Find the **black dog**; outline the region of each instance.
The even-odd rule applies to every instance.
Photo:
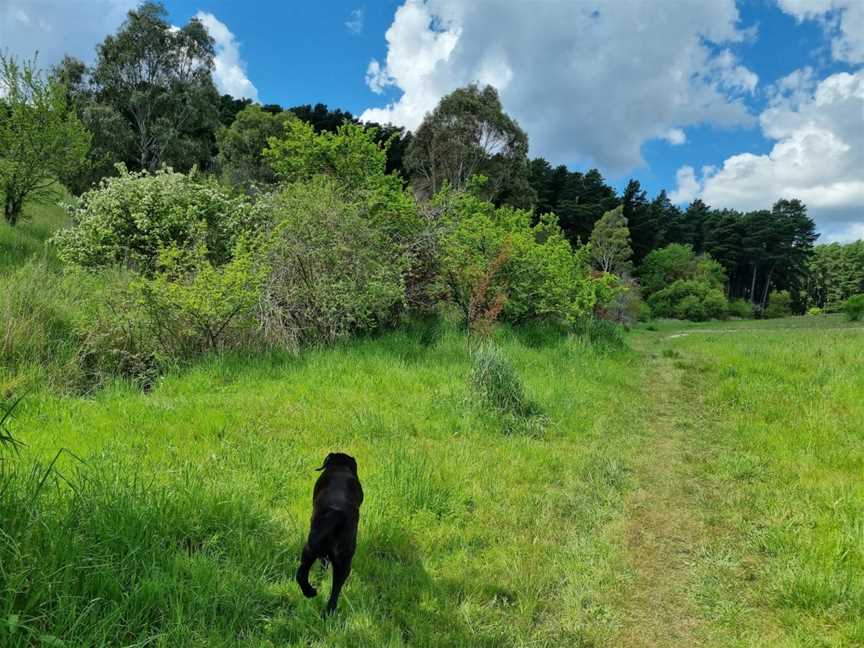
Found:
[[[323,472],[316,482],[313,493],[313,509],[310,532],[302,553],[301,561],[296,578],[304,596],[312,598],[318,593],[308,580],[309,571],[315,560],[329,561],[333,567],[333,581],[326,613],[334,612],[341,589],[350,573],[352,560],[355,550],[360,506],[363,500],[363,491],[358,477],[356,460],[344,453],[329,453],[319,471]]]

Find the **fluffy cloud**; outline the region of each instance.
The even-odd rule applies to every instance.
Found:
[[[860,0],[778,0],[779,7],[800,21],[807,20],[818,20],[831,36],[832,55],[838,60],[850,63],[864,63],[864,1]]]
[[[240,58],[239,45],[234,35],[225,24],[220,21],[212,14],[200,11],[195,16],[206,28],[215,41],[216,47],[216,54],[214,60],[213,79],[219,91],[240,98],[247,98],[257,101],[258,93],[256,88],[246,75],[246,63]]]
[[[673,203],[680,204],[684,204],[692,202],[700,194],[701,186],[696,176],[695,169],[691,166],[687,165],[680,168],[676,173],[676,179],[677,189],[669,194],[669,198]]]
[[[698,180],[692,167],[682,167],[678,172],[678,188],[672,199],[684,203],[698,196],[713,206],[746,209],[764,208],[780,198],[799,198],[807,204],[820,227],[831,238],[850,238],[861,231],[864,218],[864,71],[834,74],[817,83],[809,69],[797,71],[775,84],[769,107],[760,115],[760,126],[765,137],[775,142],[770,153],[763,155],[744,153],[727,158],[719,168],[706,167]]]
[[[443,95],[469,82],[490,83],[499,89],[505,107],[529,133],[533,154],[542,154],[554,162],[597,165],[615,174],[640,165],[642,143],[659,137],[677,145],[687,140],[682,128],[703,122],[729,127],[753,121],[741,98],[756,89],[757,76],[740,64],[726,46],[747,37],[739,27],[735,0],[683,3],[671,0],[633,0],[610,2],[489,3],[464,0],[407,0],[398,10],[386,36],[388,47],[386,62],[372,61],[367,71],[367,84],[378,93],[392,85],[402,91],[401,98],[384,107],[368,109],[361,118],[415,128]]]
[[[71,2],[67,0],[1,0],[0,5],[0,47],[19,57],[30,58],[38,51],[40,67],[46,68],[58,63],[65,53],[92,63],[95,56],[95,45],[118,28],[125,18],[127,12],[138,4],[138,0],[89,0],[85,2]]]

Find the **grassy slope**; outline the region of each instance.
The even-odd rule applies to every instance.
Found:
[[[28,259],[46,254],[44,243],[58,227],[62,226],[66,221],[67,217],[65,213],[57,204],[28,204],[24,211],[24,217],[15,227],[11,227],[0,217],[0,279],[25,263]]]

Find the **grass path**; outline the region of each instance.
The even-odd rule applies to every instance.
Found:
[[[631,577],[624,587],[620,608],[621,630],[613,645],[656,647],[699,645],[705,623],[692,596],[697,578],[696,561],[708,534],[694,494],[700,488],[688,456],[701,445],[692,438],[699,432],[695,422],[699,415],[698,404],[688,400],[682,381],[683,372],[667,358],[656,358],[654,367],[648,373],[645,388],[650,391],[651,406],[644,421],[645,444],[634,467],[636,486],[626,504],[624,517],[614,531],[622,540]]]

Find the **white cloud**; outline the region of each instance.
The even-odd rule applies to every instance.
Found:
[[[88,0],[84,2],[74,2],[67,0],[0,0],[0,48],[20,58],[31,59],[37,50],[40,67],[47,68],[59,62],[65,53],[91,63],[95,58],[95,46],[109,34],[115,32],[125,18],[127,12],[138,5],[138,0]]]
[[[676,204],[686,204],[692,202],[697,196],[701,188],[701,186],[696,177],[695,171],[691,165],[680,167],[676,173],[676,179],[677,189],[669,194],[669,199]]]
[[[864,71],[834,74],[817,83],[812,80],[812,70],[798,70],[776,84],[768,108],[760,115],[760,126],[765,137],[775,142],[769,154],[743,153],[729,157],[719,168],[706,168],[698,180],[690,166],[678,170],[678,189],[673,194],[678,202],[686,202],[698,196],[714,207],[727,207],[747,210],[768,207],[779,198],[799,198],[805,202],[822,230],[830,236],[840,233],[860,231],[864,218],[864,83]]]
[[[731,92],[744,92],[750,94],[754,93],[758,84],[758,76],[747,68],[738,64],[736,59],[730,50],[726,49],[713,58],[714,74],[719,78],[721,85]]]
[[[345,25],[348,30],[353,33],[358,34],[362,33],[364,25],[365,12],[363,8],[358,8],[351,11],[349,20],[345,22]]]
[[[386,87],[393,84],[394,80],[388,76],[386,69],[382,67],[377,60],[371,60],[367,68],[366,77],[366,84],[371,90],[377,94],[383,93]]]
[[[505,108],[529,134],[533,154],[542,155],[556,163],[595,164],[612,173],[624,172],[642,164],[641,147],[646,140],[661,138],[675,145],[685,141],[684,128],[701,123],[730,126],[753,123],[742,98],[755,90],[759,78],[737,61],[727,46],[752,36],[750,31],[740,29],[735,1],[683,2],[672,0],[633,0],[565,2],[475,2],[468,0],[408,0],[398,9],[386,36],[388,48],[386,62],[372,61],[367,71],[367,85],[378,93],[390,85],[402,91],[401,97],[387,106],[368,109],[361,118],[415,128],[443,95],[472,81],[497,85]]]
[[[247,98],[257,101],[258,93],[256,88],[246,75],[246,63],[240,58],[239,49],[240,45],[226,25],[220,21],[212,14],[200,10],[195,17],[206,27],[216,44],[215,51],[213,79],[220,92],[229,94],[237,98]]]
[[[781,9],[793,16],[799,21],[808,20],[819,20],[826,32],[831,35],[832,54],[835,59],[852,63],[864,63],[864,0],[777,0]]]
[[[677,146],[685,143],[687,138],[685,132],[678,128],[673,128],[668,131],[663,137],[669,144]]]

